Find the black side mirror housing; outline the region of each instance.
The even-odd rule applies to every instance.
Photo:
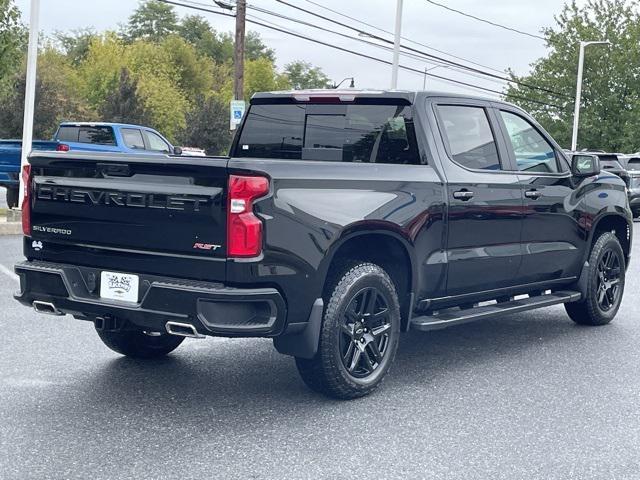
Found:
[[[597,175],[601,172],[599,157],[595,155],[585,154],[574,154],[572,157],[571,169],[573,176],[583,178]]]
[[[182,155],[183,151],[181,147],[176,146],[174,147],[173,148],[173,154],[178,156]]]

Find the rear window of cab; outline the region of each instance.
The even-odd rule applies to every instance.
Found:
[[[115,146],[116,144],[113,128],[109,126],[82,126],[64,125],[59,128],[56,139],[61,142],[70,142],[91,144]]]
[[[406,105],[372,104],[256,104],[251,106],[237,144],[236,156],[257,158],[366,163],[420,164],[411,107]]]

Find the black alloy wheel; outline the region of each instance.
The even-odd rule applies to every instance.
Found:
[[[312,389],[334,398],[349,399],[361,397],[370,393],[378,387],[388,372],[395,356],[399,341],[401,317],[397,291],[394,283],[384,269],[377,265],[367,262],[359,263],[355,262],[332,275],[326,288],[325,307],[317,352],[313,358],[296,358],[296,366],[305,383]]]
[[[376,287],[367,287],[359,291],[350,301],[342,318],[342,327],[340,341],[340,347],[343,365],[349,374],[355,378],[362,379],[371,375],[380,365],[389,349],[389,335],[391,331],[391,324],[388,305],[384,297]]]
[[[620,284],[620,280],[622,260],[620,256],[619,251],[612,248],[607,248],[603,253],[597,268],[598,278],[596,283],[597,287],[597,299],[599,307],[604,313],[614,308],[618,303],[621,292]]]

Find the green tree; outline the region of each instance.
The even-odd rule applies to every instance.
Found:
[[[215,96],[208,97],[208,99],[204,97],[198,98],[192,111],[187,116],[186,127],[179,137],[180,144],[184,146],[203,148],[210,155],[218,155],[226,153],[231,143],[232,136],[229,131],[229,104],[223,102]]]
[[[122,68],[118,85],[116,89],[109,93],[100,109],[100,116],[102,121],[138,124],[144,125],[149,122],[145,112],[143,100],[139,97],[137,81],[132,78],[128,68]]]
[[[87,58],[92,41],[98,36],[94,30],[90,28],[85,29],[74,30],[69,33],[61,32],[56,32],[54,36],[61,48],[73,65],[78,65]]]
[[[231,61],[233,54],[233,40],[231,36],[227,34],[218,34],[211,26],[207,20],[200,16],[186,16],[181,22],[178,33],[188,42],[194,45],[199,54],[206,55],[217,63],[221,63]]]
[[[543,126],[565,147],[570,146],[579,45],[579,41],[608,39],[612,43],[611,47],[595,46],[586,49],[578,147],[614,151],[640,151],[640,138],[637,133],[640,129],[640,73],[638,63],[640,56],[640,19],[637,0],[589,0],[581,7],[574,1],[565,5],[562,11],[555,19],[557,25],[544,31],[549,54],[531,64],[531,73],[523,77],[511,76],[520,81],[556,92],[560,95],[553,95],[523,86],[513,85],[506,90],[506,98],[532,113]],[[526,97],[534,101],[524,100],[519,97]]]
[[[276,61],[275,55],[275,51],[264,44],[259,34],[253,31],[248,31],[245,37],[245,56],[247,60],[257,60],[263,58],[267,59],[273,63]]]
[[[128,39],[132,41],[141,38],[154,41],[158,41],[169,35],[178,31],[178,18],[174,9],[171,5],[155,0],[144,0],[130,17],[126,29],[126,35]]]
[[[303,61],[295,61],[285,65],[284,73],[287,77],[293,89],[326,88],[330,87],[330,80],[319,67],[313,67],[310,63]]]
[[[27,35],[26,28],[22,25],[18,8],[14,5],[13,0],[0,0],[0,89],[7,83],[18,69],[25,49]]]
[[[182,38],[176,35],[171,35],[161,42],[160,46],[165,53],[168,62],[180,89],[189,97],[192,98],[209,90],[213,80],[213,62],[210,58],[203,55],[199,55],[195,47]]]
[[[34,119],[34,139],[50,139],[61,121],[97,120],[97,113],[92,110],[83,96],[80,86],[81,80],[67,58],[59,52],[53,49],[48,48],[39,55],[38,62],[38,74],[36,82],[35,112]],[[25,97],[26,73],[23,65],[22,71],[14,76],[11,93],[0,99],[0,138],[18,138],[22,136],[23,114]]]

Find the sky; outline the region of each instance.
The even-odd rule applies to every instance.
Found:
[[[402,36],[410,40],[477,63],[476,67],[499,75],[509,68],[520,74],[526,74],[532,62],[546,54],[544,40],[497,28],[436,6],[424,0],[403,0]],[[275,50],[279,68],[294,60],[305,60],[321,68],[336,83],[346,77],[355,77],[356,88],[390,88],[392,67],[261,27],[249,24],[248,29],[258,31],[267,45]],[[97,31],[116,29],[125,22],[139,4],[138,0],[41,0],[41,29],[45,34],[92,27]],[[533,34],[539,34],[544,27],[554,26],[554,15],[560,14],[564,0],[438,0],[452,8]],[[322,5],[388,31],[394,30],[396,0],[286,0],[290,3],[383,36],[387,35],[321,8]],[[337,46],[358,51],[388,61],[393,60],[391,52],[274,17],[249,8],[250,19],[258,17],[303,34]],[[433,74],[499,91],[503,90],[503,82],[489,80],[414,58],[402,57],[400,63],[422,72],[426,67]],[[248,0],[248,4],[356,36],[355,32],[296,10],[275,0]],[[425,81],[424,74],[399,70],[398,89],[422,89]],[[425,80],[427,89],[494,95],[429,77]],[[201,12],[217,30],[231,32],[234,28],[234,19]],[[460,60],[419,45],[406,43],[417,49],[455,61]],[[30,0],[15,0],[27,22]],[[177,13],[182,16],[199,12],[176,6]],[[212,0],[187,0],[204,6],[214,5]],[[360,36],[363,41],[372,39]]]

